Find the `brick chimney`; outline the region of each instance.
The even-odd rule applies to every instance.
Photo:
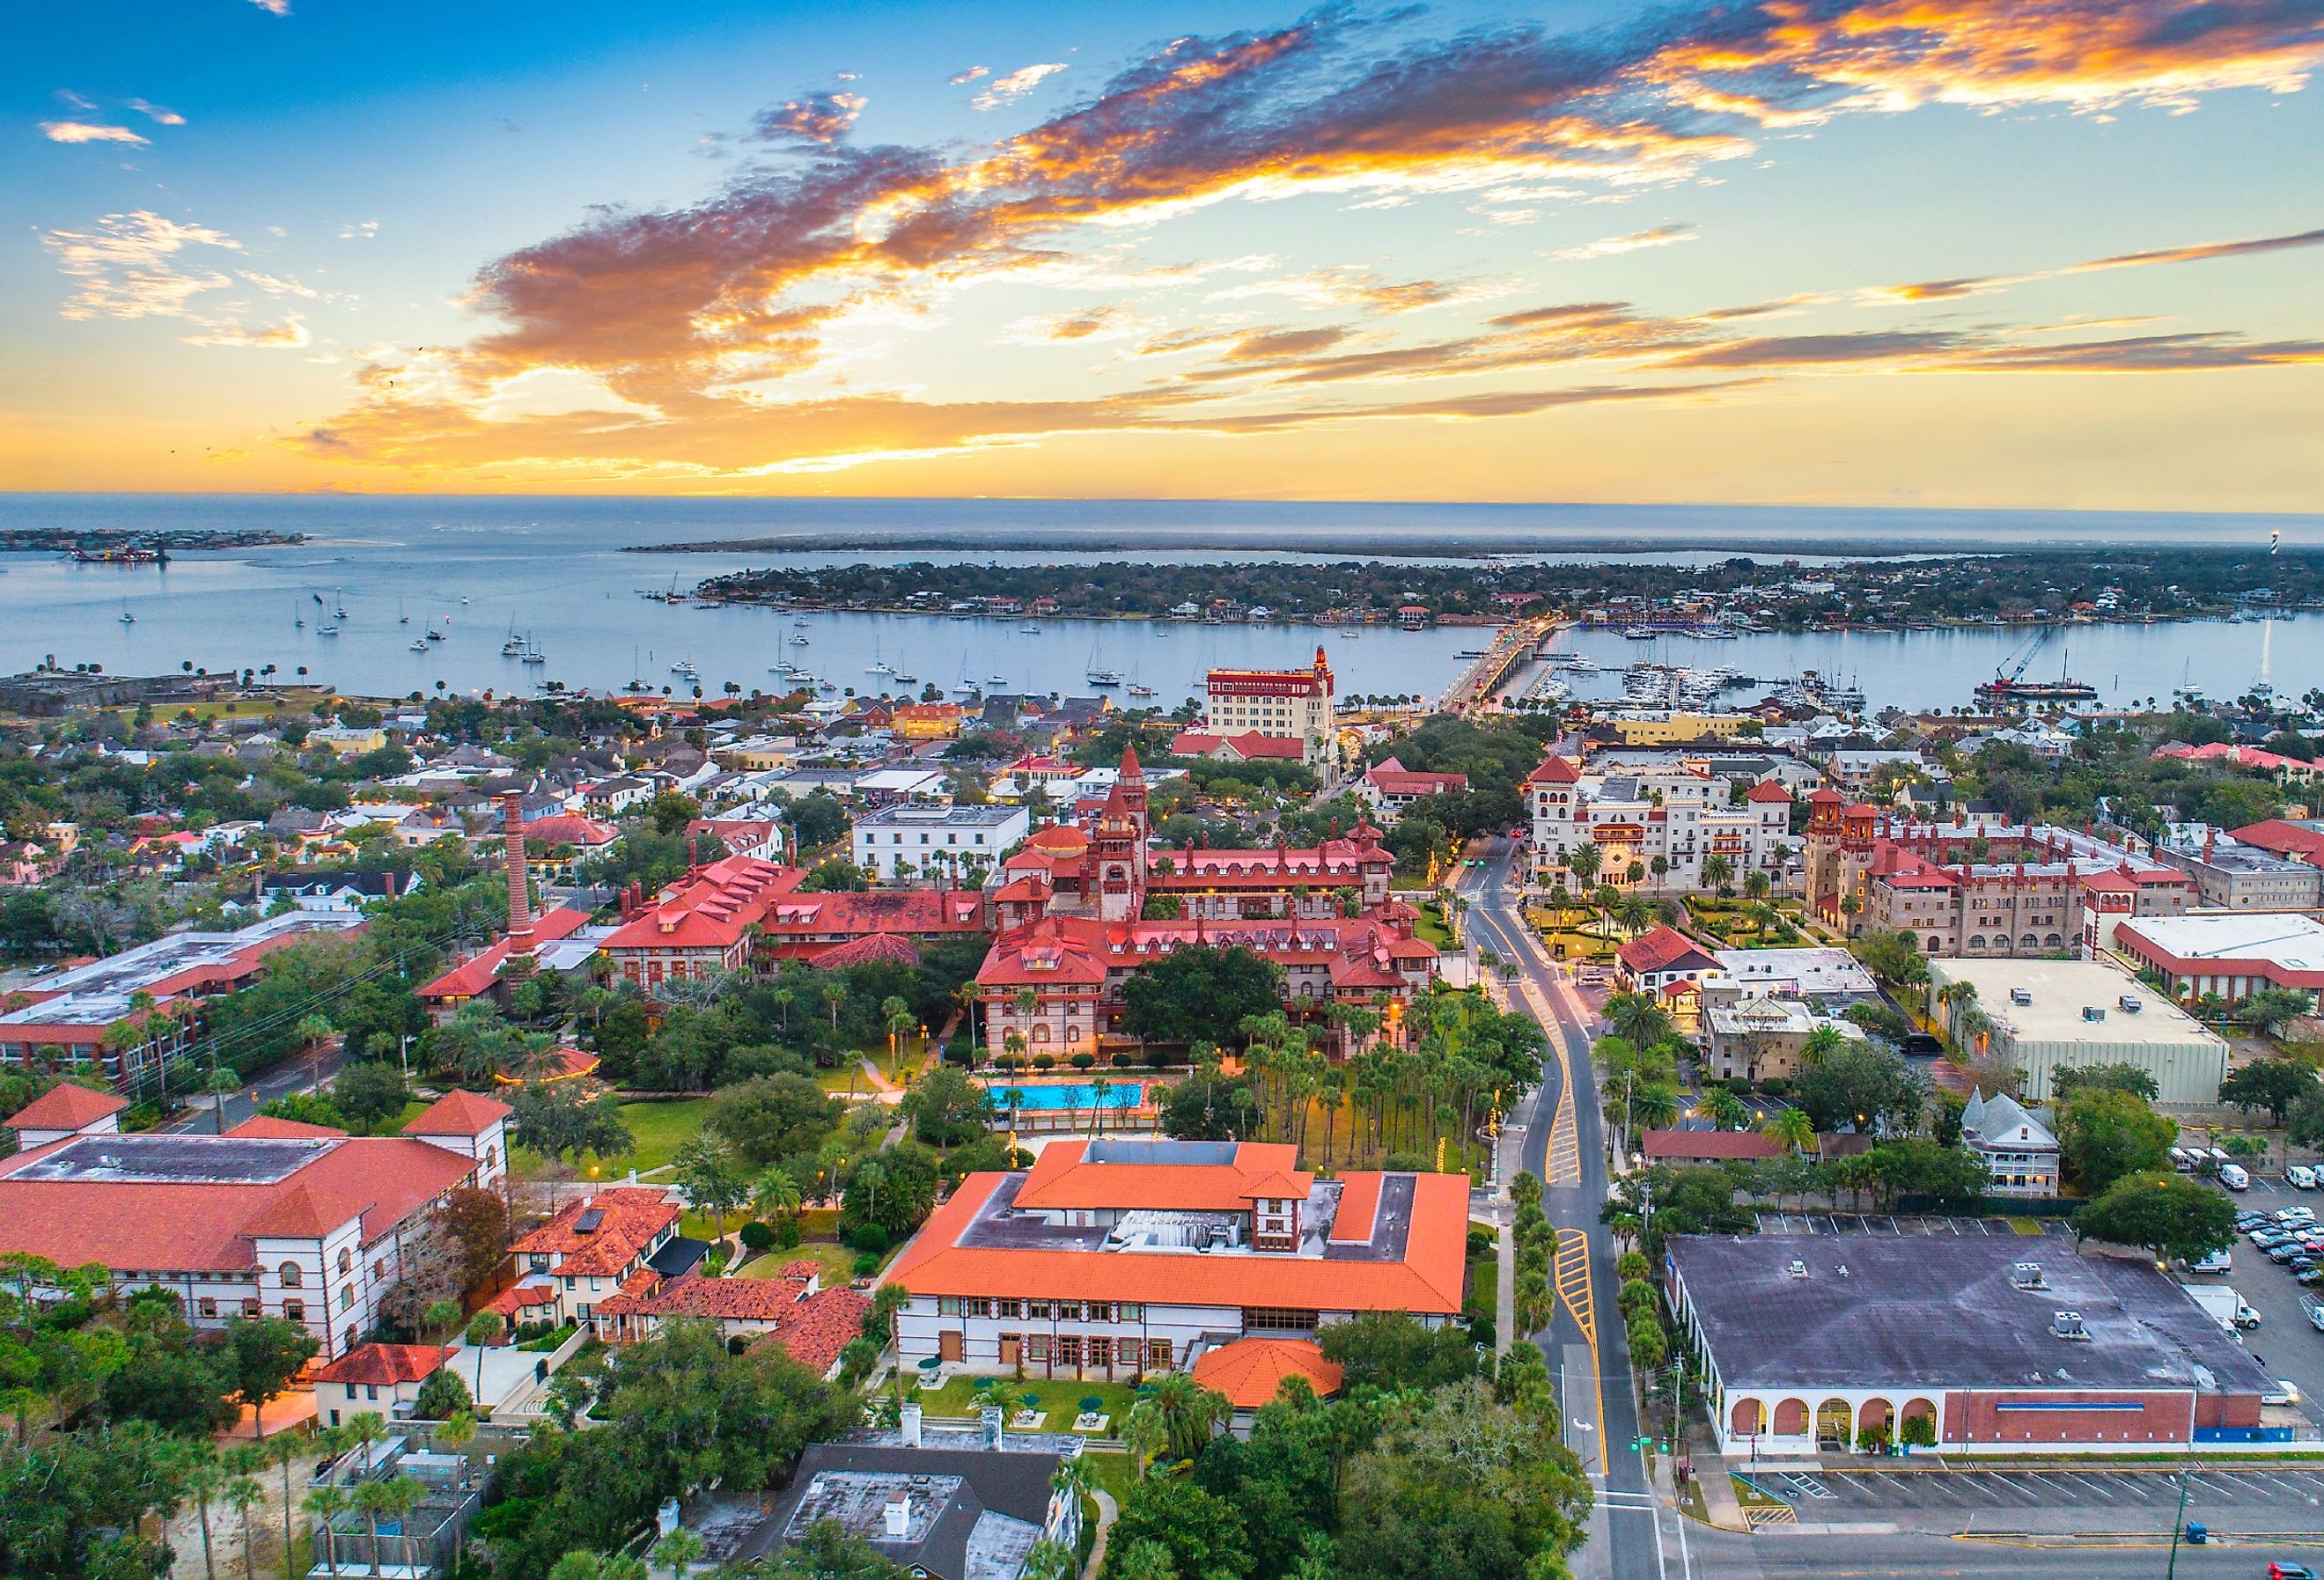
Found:
[[[533,942],[521,794],[512,790],[504,796],[503,804],[509,898],[508,936],[511,959],[531,955]]]

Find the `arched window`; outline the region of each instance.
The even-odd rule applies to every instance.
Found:
[[[279,1268],[279,1281],[283,1289],[295,1289],[302,1286],[303,1279],[302,1270],[296,1262],[286,1261]]]
[[[1926,938],[1924,953],[1932,955],[1936,953],[1941,946],[1937,936],[1932,935]]]
[[[2030,932],[2022,936],[2020,939],[2020,948],[2030,950],[2039,947],[2039,940],[2035,934]]]
[[[1968,947],[1970,951],[1975,952],[1982,951],[1986,946],[1986,941],[1983,935],[1974,935],[1969,938]]]
[[[484,1150],[484,1160],[486,1169],[489,1169],[497,1166],[498,1160],[496,1146],[487,1145]],[[1932,948],[1935,947],[1933,939],[1932,939]]]
[[[2056,933],[2048,934],[2044,941],[2044,947],[2052,950],[2061,949],[2063,946],[2061,936]]]
[[[1036,1025],[1033,1033],[1033,1040],[1038,1043],[1045,1043],[1050,1040],[1050,1030],[1044,1021]]]
[[[1082,1035],[1077,1025],[1068,1024],[1065,1030],[1065,1038],[1066,1041],[1078,1041]]]
[[[343,1277],[351,1270],[352,1261],[351,1252],[343,1247],[338,1253],[337,1261],[337,1270]]]

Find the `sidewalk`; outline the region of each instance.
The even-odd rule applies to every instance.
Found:
[[[1694,1482],[1700,1490],[1707,1522],[1714,1527],[1737,1531],[1750,1530],[1729,1480],[1728,1461],[1723,1457],[1707,1424],[1691,1421],[1686,1438],[1686,1449],[1695,1471]]]

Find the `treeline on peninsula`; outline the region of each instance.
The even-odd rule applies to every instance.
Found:
[[[2082,604],[2104,618],[2182,617],[2229,612],[2239,605],[2291,606],[2324,598],[2324,552],[2057,551],[1851,560],[1807,567],[1762,557],[1739,556],[1701,567],[1637,561],[1422,564],[1381,560],[1160,563],[1124,559],[1028,565],[905,563],[751,569],[707,579],[696,591],[706,599],[872,610],[935,610],[1010,599],[1020,608],[1053,599],[1056,615],[1160,618],[1188,605],[1246,618],[1258,609],[1282,620],[1368,612],[1379,617],[1416,605],[1438,618],[1499,616],[1525,599],[1536,606],[1577,610],[1617,600],[1702,600],[1785,627],[2059,617]]]

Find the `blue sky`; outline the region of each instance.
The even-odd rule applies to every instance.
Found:
[[[12,238],[0,251],[0,485],[25,488],[472,490],[1850,502],[2313,510],[2319,479],[2324,127],[2310,78],[2324,45],[2324,1],[1815,0],[1725,9],[979,5],[473,7],[184,0],[35,13],[1,70]]]

